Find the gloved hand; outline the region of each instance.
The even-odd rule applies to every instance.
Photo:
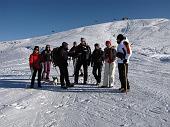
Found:
[[[124,59],[123,62],[125,64],[127,64],[127,59]]]

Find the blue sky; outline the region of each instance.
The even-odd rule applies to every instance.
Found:
[[[0,41],[11,40],[25,38],[49,34],[51,34],[52,29],[56,32],[64,31],[70,29],[88,25],[96,24],[96,20],[99,23],[113,21],[113,19],[120,19],[125,16],[126,16],[132,19],[141,18],[170,18],[170,0],[0,0]]]

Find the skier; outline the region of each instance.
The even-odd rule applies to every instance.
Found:
[[[105,65],[104,74],[103,85],[99,87],[105,88],[109,87],[113,87],[114,83],[115,72],[116,62],[115,64],[116,56],[116,50],[114,46],[112,46],[111,41],[106,41],[106,48],[104,50],[104,57]]]
[[[101,49],[99,44],[97,42],[94,46],[95,48],[92,54],[91,61],[91,66],[93,67],[93,71],[92,72],[95,78],[97,83],[96,84],[98,87],[100,85],[101,81],[101,75],[104,59],[104,55],[103,57],[104,53],[102,49]]]
[[[85,38],[81,38],[81,43],[76,47],[75,54],[77,58],[77,61],[75,75],[75,84],[78,84],[79,71],[82,65],[83,65],[84,77],[84,84],[87,84],[88,72],[88,67],[90,64],[91,60],[90,56],[91,58],[91,49],[87,44]]]
[[[30,55],[29,61],[30,69],[33,70],[32,79],[31,80],[31,84],[30,88],[33,88],[34,86],[35,79],[37,71],[38,71],[38,87],[41,88],[41,79],[42,65],[42,58],[40,54],[39,53],[39,46],[35,46],[34,49],[33,53]]]
[[[61,88],[66,89],[69,87],[74,87],[74,85],[71,85],[69,80],[68,67],[67,69],[68,65],[68,61],[67,63],[69,53],[68,52],[68,45],[65,41],[64,43],[63,41],[62,46],[59,47],[58,52],[58,58],[59,62],[58,60],[58,65],[60,72],[60,76]]]
[[[117,49],[117,53],[118,61],[117,59],[118,65],[119,77],[121,84],[121,88],[119,89],[121,92],[125,92],[130,90],[129,82],[127,77],[128,75],[128,65],[131,54],[132,56],[132,51],[129,43],[126,37],[125,37],[121,34],[120,33],[117,37],[117,41],[118,45]]]
[[[43,62],[43,70],[44,68],[42,76],[42,80],[46,80],[49,81],[50,70],[51,68],[52,55],[50,47],[50,45],[46,45],[45,51],[44,49],[41,54],[42,54]]]

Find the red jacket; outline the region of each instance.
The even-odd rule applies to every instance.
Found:
[[[41,61],[42,63],[42,59],[41,55],[36,53],[33,53],[30,55],[29,62],[30,67],[34,67],[33,68],[38,70],[42,68]]]

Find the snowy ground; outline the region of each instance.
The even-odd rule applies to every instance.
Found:
[[[136,127],[170,127],[170,45],[170,20],[164,19],[150,19],[148,20],[139,20],[121,21],[102,24],[80,28],[68,31],[46,36],[0,43],[0,127],[6,127],[69,127]],[[75,40],[79,42],[80,37],[85,37],[91,47],[97,42],[104,46],[104,41],[111,39],[116,45],[115,40],[112,36],[113,34],[118,35],[118,33],[124,33],[133,44],[133,54],[129,68],[129,78],[131,87],[131,91],[127,95],[123,93],[119,93],[117,89],[120,87],[117,70],[116,73],[115,86],[111,89],[102,89],[92,85],[95,83],[93,75],[91,73],[91,67],[89,70],[89,85],[79,85],[67,90],[61,90],[59,86],[55,86],[44,84],[43,89],[25,89],[25,85],[30,83],[30,73],[28,63],[28,58],[34,46],[38,45],[42,47],[48,44],[52,45],[54,47],[60,45],[64,40],[72,45]],[[53,67],[51,75],[58,75]],[[70,75],[72,75],[72,66],[70,63],[69,68]],[[72,76],[70,79],[73,82]]]

